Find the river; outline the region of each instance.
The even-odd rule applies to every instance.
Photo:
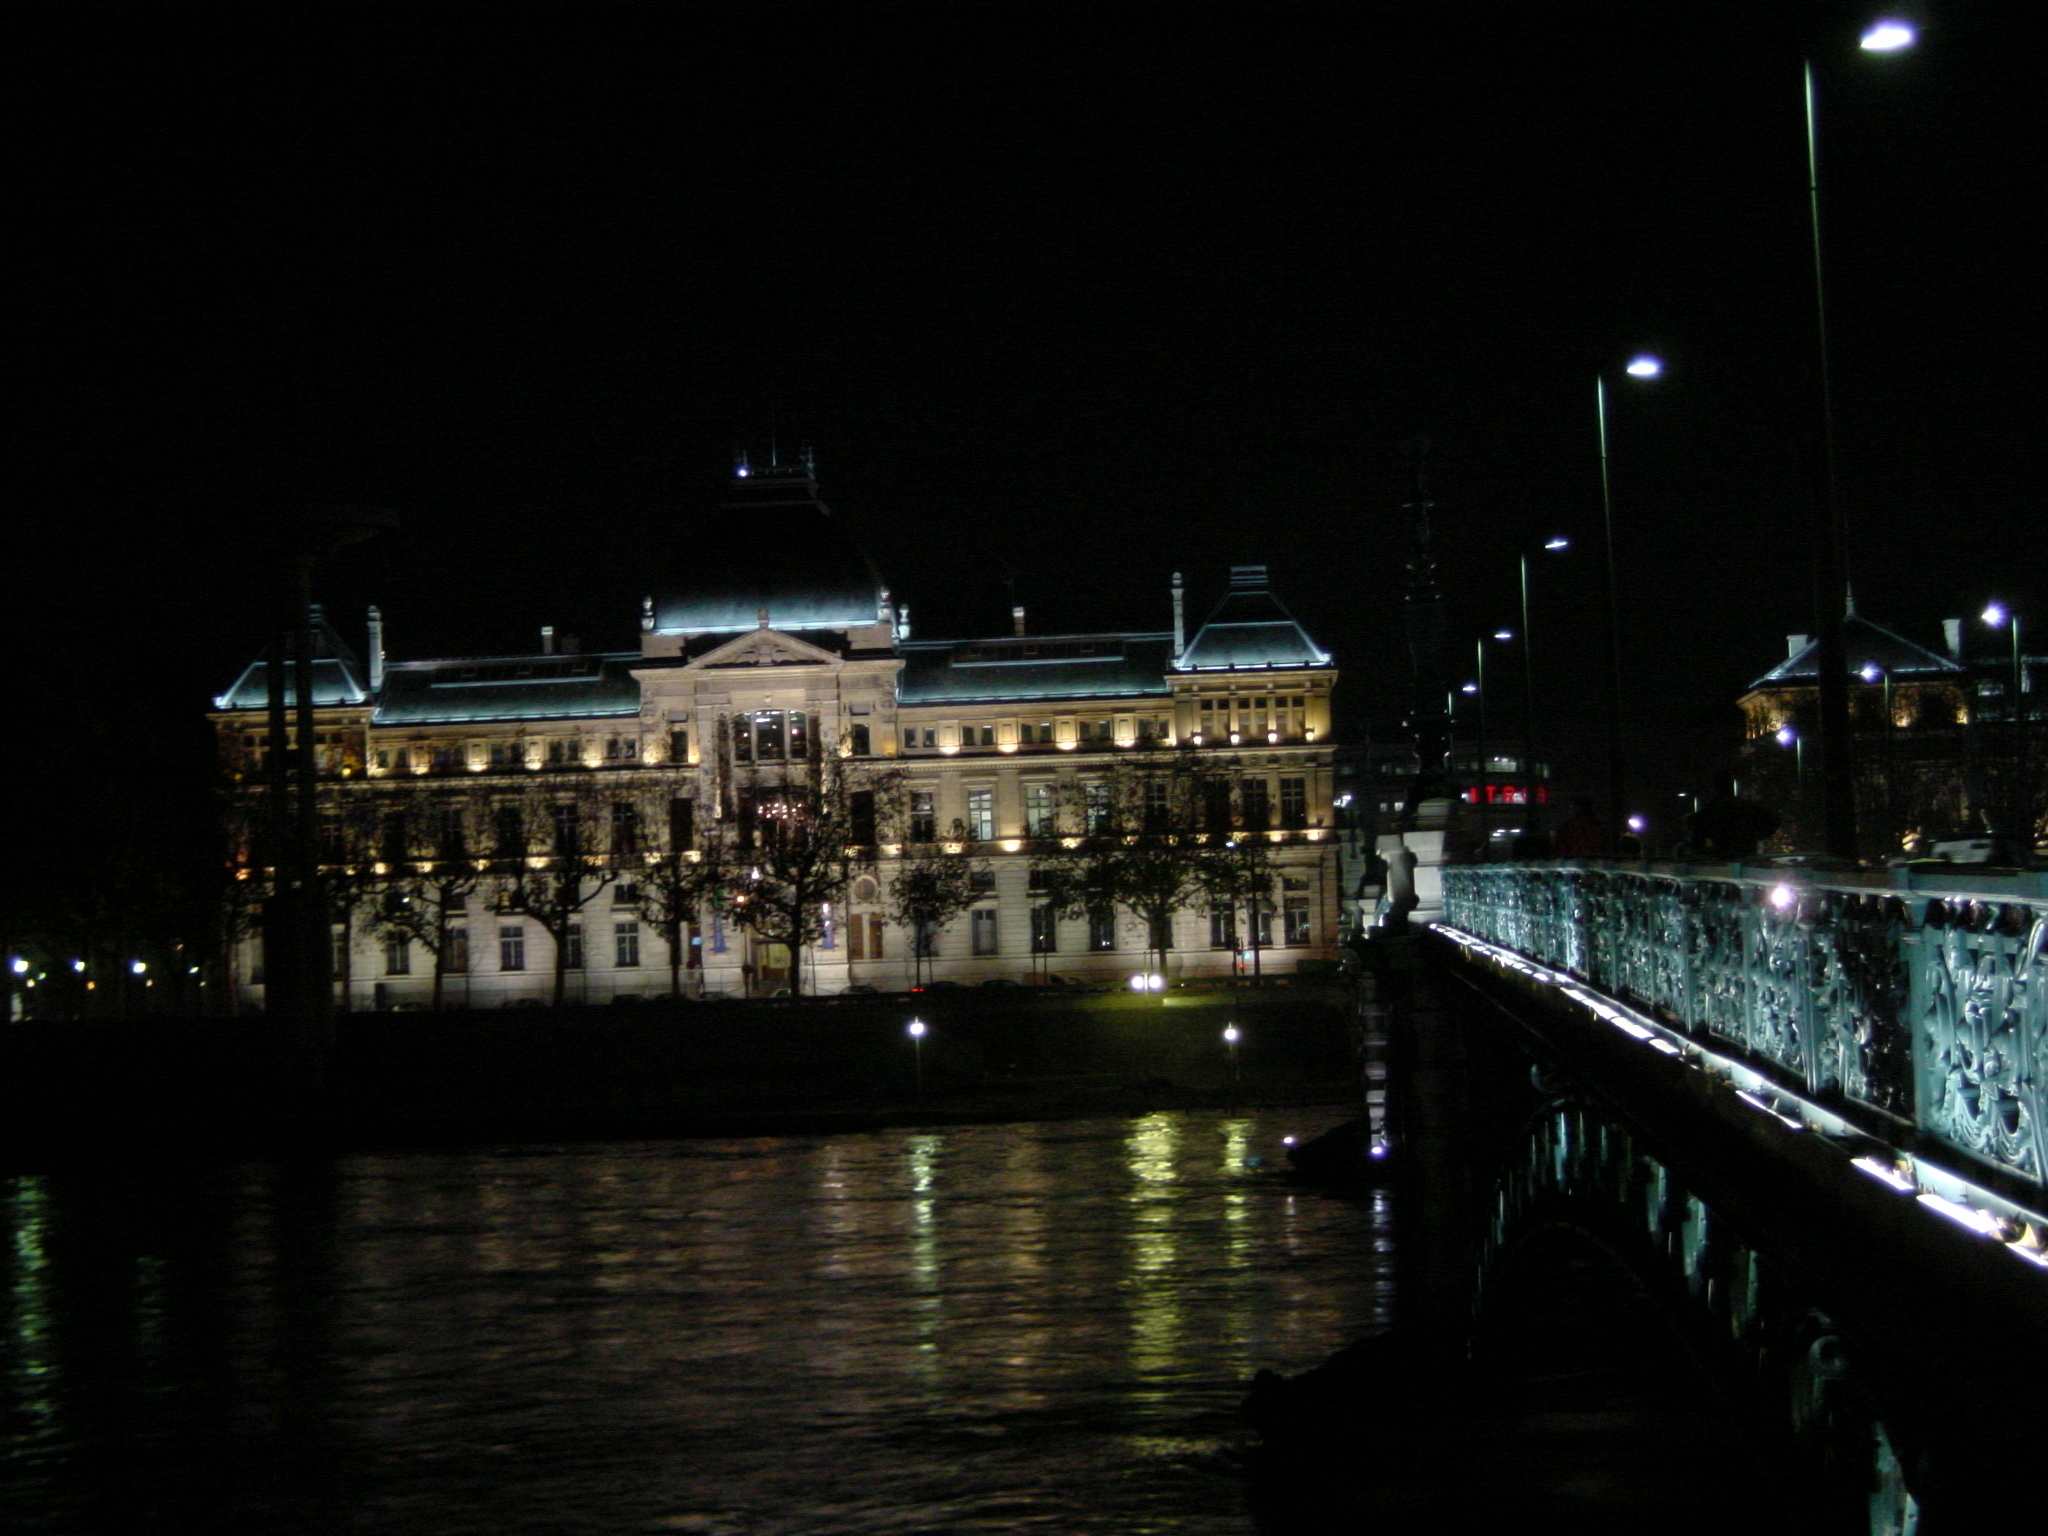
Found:
[[[1387,1319],[1392,1260],[1387,1211],[1297,1190],[1274,1173],[1282,1134],[1314,1135],[1343,1117],[1337,1110],[1282,1110],[901,1130],[835,1137],[651,1142],[350,1156],[317,1163],[77,1168],[7,1179],[5,1526],[36,1533],[551,1533],[1045,1533],[1250,1532],[1240,1400],[1255,1370],[1301,1371]]]

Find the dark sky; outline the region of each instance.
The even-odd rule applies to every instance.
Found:
[[[396,657],[528,649],[541,623],[629,647],[640,598],[729,530],[710,514],[737,445],[814,443],[828,501],[857,524],[924,635],[1001,629],[1012,583],[1040,628],[1168,623],[1167,574],[1184,568],[1200,609],[1232,561],[1265,560],[1309,629],[1339,654],[1352,713],[1387,722],[1400,698],[1401,442],[1427,434],[1458,645],[1512,617],[1516,551],[1562,529],[1583,544],[1543,570],[1537,633],[1560,735],[1599,718],[1594,377],[1608,369],[1631,714],[1667,790],[1733,740],[1733,696],[1811,622],[1806,540],[1821,477],[1799,64],[1817,61],[1840,464],[1862,610],[1925,640],[1996,593],[2048,633],[2041,356],[2039,15],[2013,4],[1923,5],[1921,48],[1885,61],[1857,54],[1858,8],[1799,4],[1098,4],[67,7],[42,14],[21,69],[26,428],[14,618],[37,706],[71,710],[84,672],[164,721],[193,720],[263,639],[261,529],[277,505],[339,498],[396,507],[404,529],[329,561],[318,589],[351,628],[378,601]],[[1659,348],[1670,374],[1646,390],[1617,374],[1635,348]]]

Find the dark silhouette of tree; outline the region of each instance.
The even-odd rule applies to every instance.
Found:
[[[914,986],[923,984],[928,968],[930,938],[971,906],[977,895],[977,877],[986,877],[990,866],[961,852],[948,853],[946,844],[935,842],[912,844],[888,885],[891,917],[911,935]]]
[[[385,851],[395,857],[379,911],[378,927],[383,936],[419,943],[432,960],[431,1008],[438,1011],[444,1003],[445,979],[456,950],[454,934],[466,919],[467,898],[482,884],[485,862],[480,855],[476,802],[465,794],[419,794],[404,806],[401,818],[386,828],[401,839]]]
[[[668,949],[671,994],[681,996],[687,930],[705,911],[722,911],[731,897],[735,871],[729,848],[729,825],[714,816],[700,815],[693,776],[682,771],[657,774],[639,784],[635,802],[643,843],[638,862],[629,861],[631,870],[625,877],[639,884],[641,917],[662,935]]]
[[[1058,838],[1040,855],[1038,866],[1047,901],[1065,916],[1076,916],[1111,905],[1129,911],[1146,926],[1149,952],[1157,954],[1159,974],[1165,974],[1174,916],[1205,900],[1203,878],[1210,840],[1206,818],[1217,777],[1194,748],[1144,751],[1063,787]]]
[[[789,952],[791,996],[802,995],[802,957],[824,936],[827,902],[842,902],[855,874],[872,869],[900,787],[901,774],[852,756],[824,750],[814,741],[806,757],[772,764],[720,764],[722,810],[728,818],[733,875],[731,909],[737,921],[760,938]]]
[[[595,773],[549,775],[491,803],[489,863],[501,911],[534,918],[550,936],[554,945],[553,1004],[559,1008],[565,999],[571,932],[579,926],[582,911],[619,877],[609,845],[611,795]]]

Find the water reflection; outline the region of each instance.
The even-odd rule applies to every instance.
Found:
[[[1286,1132],[1314,1134],[1336,1115],[1161,1114],[1130,1121],[969,1128],[810,1140],[757,1140],[356,1158],[321,1167],[246,1167],[17,1179],[7,1186],[6,1527],[26,1531],[563,1532],[1244,1531],[1233,1409],[1253,1369],[1301,1370],[1365,1330],[1389,1300],[1386,1212],[1302,1195],[1245,1164]]]

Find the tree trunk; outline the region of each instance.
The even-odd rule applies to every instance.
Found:
[[[685,924],[680,918],[665,925],[665,937],[668,947],[671,996],[679,1001],[682,996],[681,974],[683,966],[682,944]]]
[[[445,918],[445,902],[437,909],[438,941],[432,954],[433,972],[430,1009],[436,1012],[441,1011],[444,992],[445,965],[448,945],[448,929]]]

